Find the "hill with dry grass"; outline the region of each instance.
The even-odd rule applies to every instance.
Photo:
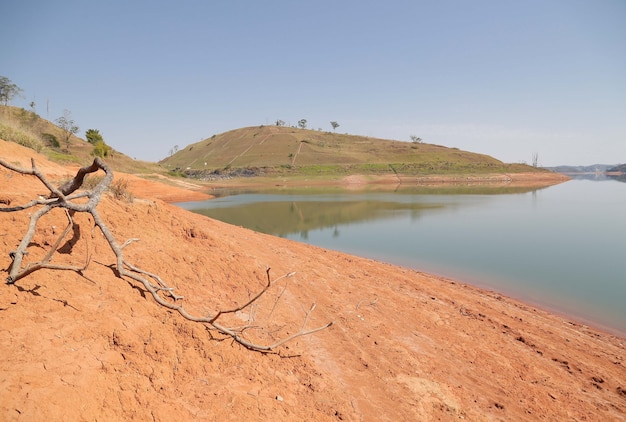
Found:
[[[65,144],[63,130],[58,126],[35,113],[21,108],[9,106],[0,106],[0,139],[16,143],[31,149],[44,155],[51,161],[67,165],[76,165],[80,166],[88,164],[94,159],[93,150],[94,146],[78,136],[72,135],[69,141],[69,147]],[[114,170],[132,173],[150,173],[154,172],[163,173],[163,169],[154,163],[135,160],[120,152],[112,149],[110,155],[106,157],[108,163]]]
[[[188,176],[201,179],[214,175],[233,177],[244,176],[275,176],[297,178],[345,177],[350,175],[391,176],[399,177],[414,176],[426,177],[436,175],[449,177],[472,175],[500,175],[514,173],[550,173],[545,170],[521,164],[507,164],[487,155],[474,153],[432,144],[398,141],[278,126],[260,126],[237,129],[217,135],[187,146],[158,163],[153,163],[135,160],[118,151],[111,149],[106,159],[112,169],[126,173],[164,175],[168,172],[173,176]],[[18,107],[0,106],[0,138],[22,145],[42,154],[52,161],[67,165],[87,165],[94,157],[94,146],[79,137],[72,135],[66,144],[63,129],[33,112]]]
[[[492,157],[437,145],[405,142],[279,126],[261,126],[238,129],[217,135],[187,146],[160,162],[170,169],[178,169],[190,173],[206,171],[226,171],[245,168],[261,169],[265,173],[273,174],[328,175],[363,174],[399,174],[403,175],[511,173],[545,171],[530,166],[519,164],[506,164]]]

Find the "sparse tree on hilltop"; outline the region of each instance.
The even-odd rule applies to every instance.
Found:
[[[302,119],[298,121],[298,127],[300,127],[302,129],[306,129],[307,125],[307,121],[306,119]]]
[[[275,123],[275,125],[281,127],[285,125],[285,122],[282,120],[277,120]]]
[[[79,132],[79,127],[75,125],[75,123],[71,116],[71,112],[68,110],[64,110],[63,115],[56,120],[58,127],[62,129],[64,132],[65,141],[66,145],[66,149],[69,150],[71,136]]]
[[[5,106],[16,96],[21,95],[22,89],[20,88],[9,79],[3,76],[0,76],[0,100]]]
[[[336,121],[331,121],[330,123],[333,128],[333,131],[337,130],[335,129],[340,126]]]
[[[422,143],[422,139],[421,138],[416,136],[417,135],[410,135],[410,138],[413,143]]]

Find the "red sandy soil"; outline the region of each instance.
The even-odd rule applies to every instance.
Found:
[[[308,322],[310,328],[334,321],[331,328],[287,343],[278,354],[264,354],[246,349],[156,304],[136,282],[119,279],[112,267],[116,259],[88,214],[76,214],[79,229],[62,246],[51,262],[82,266],[88,250],[92,260],[83,276],[71,271],[39,270],[11,285],[0,283],[0,421],[218,420],[357,421],[446,420],[497,421],[543,420],[611,421],[626,420],[626,384],[625,339],[490,291],[424,273],[260,234],[185,211],[157,198],[181,198],[183,188],[149,181],[151,191],[130,175],[136,200],[129,202],[105,196],[97,208],[120,244],[131,237],[141,239],[124,248],[128,261],[163,278],[185,298],[182,302],[191,311],[204,316],[244,301],[265,284],[267,266],[273,278],[295,271],[295,275],[278,281],[254,308],[231,316],[232,325],[244,325],[251,316],[262,329],[250,330],[250,335],[265,343],[298,330],[312,302],[317,305]],[[47,191],[38,180],[0,168],[0,200],[19,205]],[[4,276],[11,261],[8,251],[15,250],[28,225],[29,211],[0,213],[0,261]],[[28,263],[42,257],[68,221],[62,211],[43,217],[29,250]],[[19,146],[0,141],[0,158],[29,168],[31,155],[52,180],[74,174]]]

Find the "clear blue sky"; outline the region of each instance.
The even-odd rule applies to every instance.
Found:
[[[0,72],[22,88],[25,96],[12,104],[27,108],[33,100],[40,115],[54,121],[68,108],[83,133],[90,128],[99,129],[108,144],[134,158],[155,161],[166,157],[174,144],[181,147],[238,127],[273,124],[278,118],[294,126],[301,119],[307,119],[310,128],[331,130],[330,121],[339,122],[338,132],[409,141],[412,134],[427,142],[488,154],[507,162],[530,161],[536,151],[541,165],[610,163],[626,163],[626,0],[385,0],[160,1],[156,0],[58,1],[4,0],[0,6]]]

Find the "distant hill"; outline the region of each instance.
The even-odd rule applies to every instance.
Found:
[[[611,164],[592,164],[594,165],[578,166],[565,165],[552,167],[546,167],[551,171],[566,175],[574,179],[583,180],[601,181],[610,179],[614,180],[625,181],[626,177],[623,175],[617,175],[614,173],[626,173],[626,164],[619,165]]]
[[[52,161],[62,164],[74,164],[82,166],[91,163],[94,157],[92,153],[94,146],[78,136],[71,136],[69,150],[65,144],[63,130],[51,122],[30,111],[21,108],[9,106],[0,106],[0,138],[10,142],[14,142],[32,149],[44,155]],[[164,172],[162,168],[154,163],[135,160],[120,152],[112,149],[110,155],[106,157],[106,161],[113,170],[131,173]],[[81,128],[82,133],[89,128]]]
[[[275,126],[259,126],[238,129],[219,134],[187,146],[159,162],[170,169],[176,169],[191,174],[227,171],[239,171],[243,169],[273,173],[324,174],[357,173],[378,174],[388,173],[409,174],[450,174],[548,171],[521,164],[506,164],[492,157],[437,145],[422,143],[414,143],[319,131]]]
[[[626,173],[626,164],[622,164],[610,168],[606,171],[608,172],[617,172]]]
[[[626,182],[626,164],[622,164],[613,167],[607,170],[607,177],[611,178],[612,180],[616,180],[622,182]]]
[[[555,172],[565,174],[588,173],[603,173],[609,171],[610,168],[615,166],[615,164],[594,164],[592,165],[582,165],[578,166],[564,165],[552,167],[544,167],[550,170]]]

